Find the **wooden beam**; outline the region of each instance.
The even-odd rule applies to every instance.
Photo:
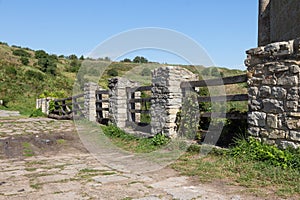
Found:
[[[218,96],[217,96],[198,97],[198,99],[197,97],[199,103],[204,102],[217,102],[234,101],[247,101],[248,99],[248,94],[238,94],[234,95]]]
[[[182,82],[181,84],[181,88],[187,88],[200,87],[215,86],[226,85],[230,84],[243,83],[247,81],[247,75],[245,74],[236,76],[222,78],[203,80],[198,81],[194,81]]]
[[[130,98],[129,103],[134,103],[139,102],[140,103],[147,102],[151,102],[151,99],[153,98],[142,98],[140,99],[131,99]]]

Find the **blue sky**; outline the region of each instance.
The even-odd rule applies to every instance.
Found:
[[[246,57],[245,51],[257,45],[257,20],[258,0],[152,0],[32,0],[0,0],[0,17],[1,21],[0,40],[8,43],[38,50],[43,49],[50,53],[69,55],[71,54],[86,55],[102,42],[115,35],[128,30],[146,27],[157,27],[171,29],[182,33],[193,39],[205,49],[217,66],[245,70],[243,63]],[[153,61],[172,63],[181,61],[166,53],[149,51],[132,52],[126,56],[131,58],[137,55],[141,55]]]

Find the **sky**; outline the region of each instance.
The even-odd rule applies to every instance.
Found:
[[[10,45],[16,45],[37,50],[42,49],[51,54],[64,55],[76,54],[86,56],[100,44],[112,37],[127,31],[148,27],[154,27],[173,30],[190,38],[200,45],[208,53],[215,66],[245,70],[244,61],[246,57],[245,51],[257,46],[257,32],[258,0],[142,0],[0,0],[0,17],[1,21],[0,36],[0,41],[6,42]],[[169,53],[155,50],[140,50],[122,56],[132,58],[136,56],[145,56],[148,60],[163,63],[181,64],[182,59]]]

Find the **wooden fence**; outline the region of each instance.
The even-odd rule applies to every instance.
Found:
[[[193,90],[197,87],[201,88],[211,86],[219,86],[233,84],[243,83],[247,82],[247,75],[245,74],[243,75],[235,76],[216,79],[215,79],[196,81],[183,82],[181,85],[182,90],[184,91],[189,90]],[[221,102],[244,101],[248,101],[248,94],[227,94],[229,95],[219,96],[202,96],[198,97],[198,101],[199,103],[206,102]],[[221,113],[213,112],[215,113],[209,112],[202,112],[200,117],[215,118],[240,119],[247,119],[247,117],[246,113],[233,112]],[[183,92],[185,96],[185,94],[187,92]]]
[[[140,86],[142,87],[132,88],[126,88],[128,103],[127,120],[127,124],[130,125],[137,125],[143,127],[148,126],[150,123],[151,118],[150,115],[151,99],[151,95],[147,95],[147,91],[149,94],[151,91],[152,86]]]
[[[83,112],[84,110],[84,94],[80,94],[78,95],[66,98],[60,99],[55,99],[51,102],[50,103],[49,113],[48,117],[51,118],[62,120],[66,120],[70,119],[79,118],[84,116]]]
[[[96,118],[98,123],[107,125],[109,121],[109,91],[107,90],[98,90],[95,92],[96,98]]]

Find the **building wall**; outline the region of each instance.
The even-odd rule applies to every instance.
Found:
[[[300,37],[300,0],[260,0],[259,24],[258,43],[259,47],[270,43],[294,39]],[[266,2],[269,5],[265,6]]]

